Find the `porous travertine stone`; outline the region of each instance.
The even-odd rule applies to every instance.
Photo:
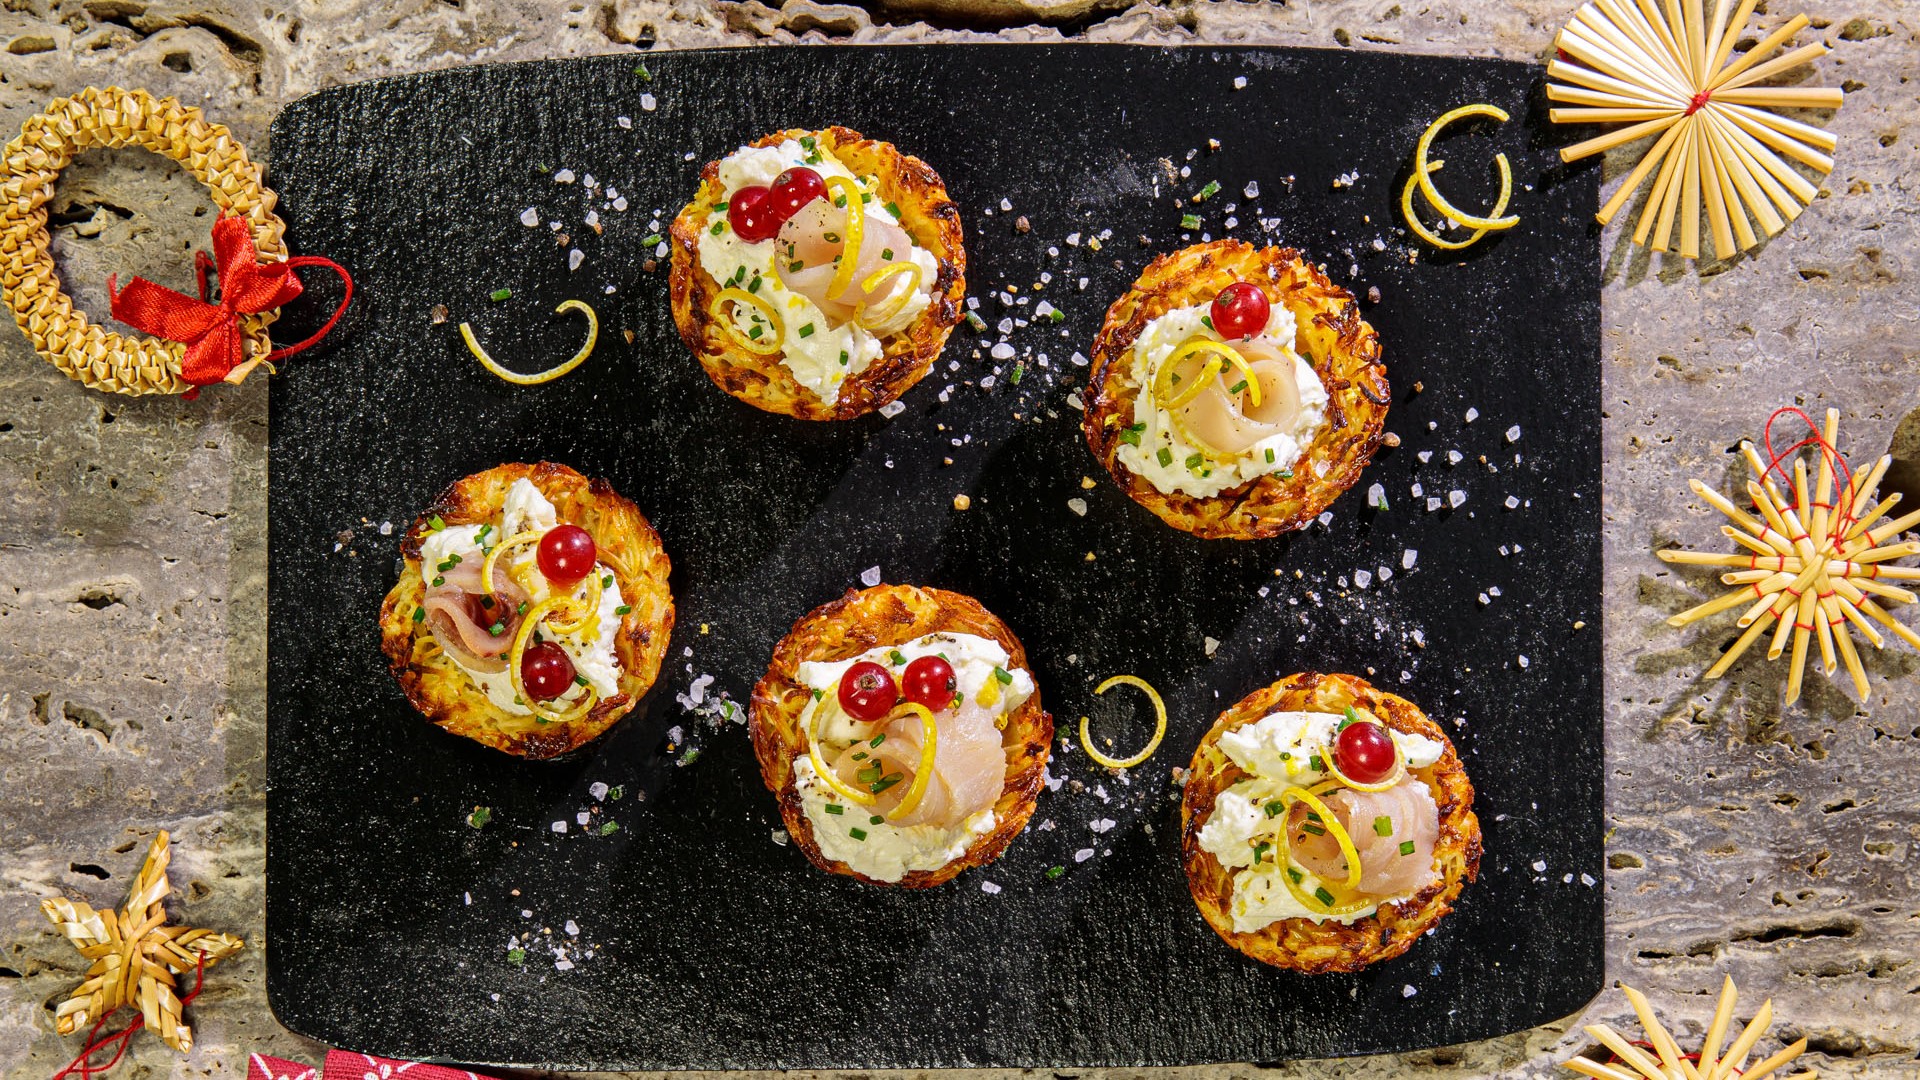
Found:
[[[1749,659],[1720,684],[1698,680],[1726,636],[1721,629],[1670,631],[1659,620],[1699,599],[1711,581],[1653,560],[1654,545],[1720,546],[1715,515],[1686,497],[1688,477],[1722,485],[1745,478],[1729,449],[1780,403],[1841,408],[1846,449],[1858,459],[1881,453],[1920,403],[1919,103],[1912,78],[1920,24],[1911,5],[1815,0],[1804,8],[1837,51],[1816,66],[1818,83],[1845,85],[1837,168],[1811,210],[1755,255],[1697,265],[1632,248],[1616,227],[1605,234],[1605,626],[1608,673],[1608,958],[1611,974],[1646,989],[1686,1042],[1698,1040],[1722,972],[1776,1003],[1780,1034],[1811,1039],[1810,1062],[1826,1076],[1912,1078],[1920,1050],[1920,659],[1896,645],[1867,658],[1875,688],[1863,706],[1816,678],[1801,706],[1781,712],[1779,668]],[[51,1006],[79,979],[82,962],[38,913],[38,898],[62,893],[117,905],[155,828],[175,832],[175,891],[184,921],[264,940],[265,386],[261,377],[192,402],[110,397],[81,390],[0,327],[0,1074],[43,1080],[76,1053],[79,1040],[53,1035]],[[203,106],[265,158],[268,122],[282,103],[329,84],[480,62],[719,45],[976,39],[1266,43],[1542,59],[1574,0],[1119,4],[1098,0],[912,0],[863,4],[488,0],[258,4],[244,0],[7,0],[0,4],[0,138],[53,97],[94,83],[142,86]],[[106,275],[139,273],[185,289],[212,205],[178,168],[141,154],[93,154],[66,173],[53,209],[58,258],[81,306],[104,314]],[[227,962],[191,1010],[199,1046],[184,1060],[143,1035],[119,1075],[243,1076],[249,1050],[318,1062],[324,1050],[280,1029],[265,1006],[262,949]],[[1622,997],[1609,991],[1580,1019],[1491,1042],[1391,1058],[1179,1070],[1200,1077],[1550,1077],[1558,1059],[1590,1045],[1579,1023],[1633,1024]],[[1605,168],[1616,182],[1632,160],[1616,153]],[[1919,418],[1908,420],[1904,445],[1920,444]]]

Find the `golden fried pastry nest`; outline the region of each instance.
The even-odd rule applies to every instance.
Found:
[[[895,585],[882,585],[846,594],[804,616],[776,646],[767,674],[756,684],[752,697],[750,731],[765,786],[776,795],[790,837],[818,868],[869,883],[920,889],[944,883],[968,868],[991,864],[1024,828],[1034,810],[1043,779],[1053,731],[1052,719],[1042,706],[1039,689],[1008,716],[1002,739],[1009,765],[1001,795],[993,806],[997,823],[992,831],[977,838],[961,856],[934,870],[910,872],[898,882],[878,882],[821,853],[794,779],[793,762],[808,753],[807,737],[799,722],[812,693],[796,674],[802,661],[831,662],[852,658],[873,648],[896,645],[936,632],[971,634],[998,642],[1008,654],[1010,668],[1030,668],[1023,647],[1007,626],[972,597],[940,589]]]
[[[1356,481],[1380,443],[1391,396],[1375,330],[1361,318],[1355,299],[1291,248],[1256,247],[1227,238],[1163,255],[1147,267],[1130,291],[1112,305],[1094,345],[1083,427],[1091,450],[1129,496],[1174,527],[1204,538],[1262,539],[1303,527]],[[1150,321],[1176,308],[1208,304],[1220,290],[1239,280],[1261,285],[1270,301],[1290,309],[1298,327],[1295,351],[1312,366],[1329,395],[1325,423],[1285,479],[1274,473],[1210,497],[1164,492],[1131,471],[1117,457],[1123,431],[1131,424],[1135,399],[1144,390],[1132,373],[1135,342]]]
[[[1481,829],[1472,808],[1473,789],[1458,755],[1443,730],[1410,701],[1376,689],[1358,677],[1340,674],[1297,673],[1251,694],[1221,714],[1195,750],[1182,802],[1182,856],[1192,895],[1205,921],[1234,948],[1262,963],[1309,973],[1349,972],[1399,955],[1450,911],[1465,882],[1476,878],[1482,849]],[[1248,775],[1218,748],[1219,736],[1278,711],[1343,712],[1348,706],[1369,712],[1394,730],[1419,734],[1442,743],[1445,752],[1432,766],[1408,771],[1428,785],[1439,812],[1439,833],[1435,848],[1439,879],[1407,900],[1381,905],[1376,912],[1349,925],[1298,918],[1277,921],[1255,932],[1234,932],[1231,908],[1234,872],[1201,848],[1199,836],[1220,794]]]
[[[381,608],[382,647],[394,675],[411,702],[437,726],[510,754],[536,760],[554,757],[590,742],[633,708],[656,680],[673,626],[674,608],[668,584],[670,563],[657,534],[638,508],[604,481],[589,478],[564,465],[543,462],[535,465],[505,464],[466,477],[450,485],[407,531],[400,547],[405,567]],[[621,618],[613,646],[621,667],[620,694],[598,701],[583,718],[570,722],[545,722],[531,715],[510,714],[493,704],[414,616],[426,592],[420,564],[421,545],[436,515],[448,526],[497,522],[509,487],[524,476],[556,507],[558,521],[586,528],[596,544],[598,561],[612,569],[628,613]]]
[[[782,354],[760,355],[741,347],[710,313],[712,301],[723,287],[699,263],[698,238],[708,226],[713,207],[728,201],[718,179],[719,161],[704,166],[700,188],[671,225],[670,307],[682,338],[717,386],[756,408],[809,420],[840,420],[864,415],[894,400],[922,378],[939,355],[953,326],[963,317],[966,259],[959,213],[936,170],[885,141],[867,139],[851,129],[836,126],[815,132],[793,129],[769,134],[748,145],[759,148],[810,135],[855,175],[876,177],[880,199],[899,206],[901,227],[938,260],[938,273],[928,286],[933,301],[912,325],[882,339],[882,355],[864,370],[846,379],[832,405],[798,382],[782,362]]]

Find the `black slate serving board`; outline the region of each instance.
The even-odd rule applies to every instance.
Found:
[[[350,266],[361,290],[333,343],[287,364],[271,388],[268,989],[281,1022],[324,1043],[398,1057],[578,1068],[894,1067],[1162,1065],[1404,1050],[1494,1036],[1571,1014],[1601,987],[1601,717],[1597,172],[1557,166],[1533,66],[1480,60],[1271,49],[979,46],[693,52],[613,58],[465,69],[330,90],[295,103],[273,125],[271,173],[294,247]],[[741,726],[707,724],[674,700],[696,683],[742,702],[784,630],[877,565],[887,581],[935,584],[977,595],[1022,636],[1062,735],[1086,712],[1124,746],[1144,736],[1145,707],[1090,692],[1099,677],[1133,671],[1163,689],[1173,716],[1163,751],[1122,781],[1059,747],[1034,823],[997,864],[929,893],[873,889],[818,873],[785,844]],[[1024,376],[987,354],[1001,333],[960,331],[896,418],[814,425],[754,412],[713,388],[676,339],[647,239],[685,200],[703,163],[770,129],[837,122],[896,142],[941,170],[967,223],[970,289],[990,325],[1032,310],[996,298],[1009,285],[1066,313],[1012,332]],[[1389,429],[1400,434],[1323,524],[1269,543],[1201,542],[1165,527],[1114,489],[1085,449],[1069,394],[1104,310],[1154,254],[1179,247],[1189,209],[1209,232],[1299,245],[1364,295],[1395,386]],[[1214,937],[1193,910],[1177,860],[1176,768],[1220,709],[1278,675],[1306,668],[1370,673],[1447,724],[1473,773],[1488,855],[1457,911],[1403,957],[1356,975],[1305,977],[1252,964]],[[436,731],[412,712],[384,670],[374,620],[406,523],[450,480],[503,461],[545,458],[608,478],[649,513],[672,555],[679,620],[662,685],[604,740],[565,761],[528,765]],[[1393,210],[1415,137],[1442,110],[1474,100],[1503,105],[1515,120],[1446,138],[1447,184],[1466,205],[1486,206],[1496,149],[1512,158],[1521,226],[1459,256],[1410,259]],[[574,296],[597,306],[605,332],[587,365],[555,384],[515,389],[481,370],[454,333],[468,319],[497,355],[530,371],[572,353],[584,328],[552,307]],[[285,324],[290,341],[331,295],[319,282]],[[585,262],[574,272],[547,221],[559,221]],[[1222,192],[1198,208],[1174,205],[1212,179]],[[1431,513],[1413,486],[1466,502]],[[1379,481],[1389,508],[1364,505]]]

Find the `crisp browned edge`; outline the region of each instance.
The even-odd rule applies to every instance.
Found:
[[[1292,248],[1256,247],[1228,238],[1161,255],[1144,271],[1131,290],[1111,306],[1094,344],[1083,427],[1090,449],[1128,495],[1169,524],[1204,538],[1262,539],[1303,527],[1356,481],[1380,444],[1391,397],[1376,331],[1360,317],[1357,301]],[[1122,432],[1129,423],[1136,391],[1124,384],[1136,340],[1149,321],[1173,309],[1208,300],[1233,281],[1259,282],[1294,314],[1298,327],[1296,349],[1317,372],[1329,395],[1328,422],[1294,467],[1291,480],[1271,474],[1207,498],[1162,492],[1116,459]],[[1326,465],[1326,476],[1316,475],[1316,464]]]
[[[1473,788],[1456,751],[1444,731],[1409,700],[1377,689],[1356,676],[1307,672],[1292,675],[1251,694],[1221,714],[1195,749],[1182,801],[1182,857],[1191,892],[1203,918],[1225,941],[1255,961],[1308,973],[1349,972],[1401,954],[1448,913],[1466,881],[1475,880],[1482,851],[1481,829],[1472,808]],[[1230,906],[1233,874],[1199,846],[1199,835],[1220,793],[1247,775],[1217,748],[1220,735],[1277,711],[1339,711],[1349,704],[1369,711],[1397,731],[1420,734],[1443,743],[1444,754],[1433,766],[1413,772],[1431,788],[1440,813],[1440,835],[1435,848],[1442,872],[1438,881],[1403,902],[1384,905],[1373,915],[1348,925],[1299,919],[1282,920],[1250,934],[1233,932]]]
[[[700,188],[671,224],[670,308],[682,338],[716,385],[742,401],[764,410],[810,420],[842,420],[864,415],[896,399],[926,375],[962,315],[966,262],[961,217],[934,168],[884,141],[866,139],[857,132],[836,125],[817,132],[794,129],[767,134],[749,145],[759,148],[811,134],[855,173],[876,176],[882,196],[901,207],[901,225],[938,259],[939,271],[931,285],[932,303],[913,325],[882,340],[882,356],[865,370],[847,379],[832,406],[794,379],[777,354],[763,357],[738,347],[708,312],[712,299],[723,288],[698,263],[697,240],[722,192],[718,180],[719,161],[704,166]]]
[[[552,758],[593,740],[636,705],[656,680],[672,630],[674,611],[668,580],[671,565],[659,537],[640,510],[601,479],[590,479],[565,465],[543,462],[531,465],[510,462],[451,483],[405,533],[400,547],[405,567],[381,607],[382,648],[394,676],[411,703],[439,727],[510,754],[534,760]],[[510,717],[492,704],[462,674],[454,680],[421,664],[423,650],[438,648],[430,632],[411,618],[426,592],[419,561],[421,543],[436,515],[447,525],[484,523],[499,513],[507,489],[521,477],[529,478],[556,507],[559,520],[581,525],[592,534],[632,610],[622,619],[614,649],[622,664],[621,694],[602,700],[579,721],[541,725],[520,731],[504,730],[502,724],[519,725],[525,718]]]
[[[752,694],[750,729],[764,784],[777,798],[789,836],[817,867],[871,884],[923,889],[948,881],[967,868],[991,864],[1024,828],[1034,811],[1043,780],[1053,731],[1052,719],[1042,706],[1039,689],[1009,716],[1003,739],[1009,762],[1004,789],[994,806],[997,822],[993,831],[975,840],[961,856],[935,870],[910,872],[899,882],[878,882],[821,853],[791,773],[793,760],[808,749],[798,722],[811,693],[796,677],[802,661],[830,662],[851,657],[873,648],[899,644],[935,632],[967,633],[996,640],[1008,653],[1010,666],[1031,670],[1021,643],[1004,623],[971,597],[937,588],[883,585],[852,591],[802,617],[776,647],[766,674],[756,685]]]

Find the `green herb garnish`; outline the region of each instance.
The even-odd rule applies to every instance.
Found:
[[[1120,435],[1120,441],[1136,446],[1140,445],[1141,435],[1147,425],[1138,422],[1123,429]]]
[[[1193,230],[1198,229],[1201,225],[1201,220],[1199,216],[1195,214],[1184,214],[1180,220],[1180,225],[1183,230]]]
[[[514,948],[507,951],[507,958],[509,962],[517,965],[524,964],[526,953],[524,949],[520,948]]]
[[[995,666],[994,671],[994,676],[1001,684],[1005,685],[1010,684],[1013,680],[1011,673],[999,666]]]
[[[1049,868],[1046,872],[1046,877],[1050,880],[1057,880],[1065,874],[1066,868],[1060,864]]]
[[[1204,202],[1220,192],[1221,186],[1217,179],[1209,182],[1194,195],[1194,202]]]
[[[512,294],[511,289],[503,287],[495,290],[489,294],[489,299],[496,302],[504,301],[510,298]]]
[[[424,621],[425,617],[425,613],[423,608],[416,608],[413,613],[412,620],[415,623],[420,623]]]
[[[467,824],[474,829],[481,829],[491,821],[491,809],[484,806],[476,806],[466,819]]]
[[[801,326],[798,330],[798,336],[804,339],[813,335],[815,328],[814,323],[808,323]]]
[[[1399,852],[1401,856],[1405,856],[1413,854],[1415,847],[1415,842],[1410,840],[1402,842],[1399,846]]]
[[[1392,819],[1388,816],[1383,815],[1376,817],[1373,823],[1373,830],[1378,837],[1389,837],[1393,831]]]
[[[844,815],[844,807],[839,804],[829,804],[824,807],[825,812],[831,815],[840,816]]]
[[[854,839],[858,841],[864,841],[867,837],[867,832],[863,829],[856,827],[849,829],[849,835]]]
[[[1169,466],[1173,460],[1173,454],[1169,448],[1163,447],[1157,451],[1157,457],[1159,464],[1163,467]]]
[[[1315,888],[1314,896],[1323,904],[1330,906],[1334,903],[1334,896],[1322,886]]]

